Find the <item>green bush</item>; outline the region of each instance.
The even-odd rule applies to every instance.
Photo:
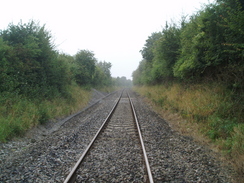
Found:
[[[44,26],[40,26],[33,21],[32,21],[27,24],[20,23],[17,25],[10,24],[6,30],[0,31],[0,64],[1,68],[0,81],[0,92],[8,91],[13,92],[33,98],[38,96],[47,97],[53,96],[64,91],[67,84],[66,68],[63,62],[60,62],[57,57],[58,53],[54,50],[54,46],[52,44],[50,32],[46,31]]]
[[[5,141],[10,138],[21,135],[27,130],[38,124],[42,124],[51,118],[69,114],[76,111],[82,104],[77,104],[77,102],[86,100],[81,94],[86,93],[86,96],[88,91],[84,92],[84,88],[90,91],[91,87],[98,85],[101,87],[112,85],[112,81],[110,72],[111,64],[106,62],[97,62],[92,51],[82,50],[73,56],[58,53],[55,49],[50,32],[46,30],[45,26],[41,26],[32,20],[28,23],[24,24],[21,21],[18,25],[10,24],[6,30],[0,30],[0,121],[0,141]],[[77,86],[78,83],[83,89]]]

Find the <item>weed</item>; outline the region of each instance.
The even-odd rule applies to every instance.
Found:
[[[13,137],[24,135],[25,131],[38,124],[42,124],[46,122],[50,119],[57,117],[63,117],[76,112],[80,110],[86,106],[88,102],[90,95],[90,91],[82,89],[76,85],[72,85],[68,91],[72,91],[64,97],[57,96],[54,98],[47,100],[42,100],[39,98],[35,99],[31,99],[21,96],[9,93],[4,93],[0,94],[0,101],[3,103],[0,107],[0,141],[4,142]]]
[[[172,85],[163,86],[165,85],[136,87],[133,89],[144,96],[145,96],[157,106],[164,110],[168,110],[174,113],[180,114],[190,124],[197,124],[199,128],[199,132],[208,137],[213,141],[216,146],[226,154],[231,155],[232,159],[231,161],[235,162],[238,171],[244,172],[244,163],[240,163],[240,159],[244,160],[244,126],[243,121],[244,117],[243,113],[244,101],[244,95],[235,93],[219,83],[207,83],[187,85],[182,85],[174,82]],[[181,123],[181,131],[190,131],[185,128],[186,124]],[[190,130],[191,125],[187,125]]]
[[[41,104],[39,107],[38,113],[39,115],[39,119],[38,120],[40,124],[42,124],[46,123],[49,118],[50,120],[50,115],[49,117],[47,106],[45,104]]]
[[[146,96],[149,98],[151,98],[151,93],[149,92],[147,92]]]
[[[228,139],[233,131],[234,127],[238,125],[237,124],[235,117],[234,119],[223,119],[215,115],[209,117],[209,123],[210,129],[208,133],[209,134],[211,139],[218,139],[216,138]],[[215,134],[214,136],[211,134]]]

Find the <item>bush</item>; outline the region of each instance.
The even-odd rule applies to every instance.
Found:
[[[11,92],[15,92],[35,99],[37,96],[48,97],[56,95],[58,93],[62,94],[67,84],[66,68],[63,62],[61,62],[57,59],[58,53],[54,49],[54,47],[51,42],[51,36],[49,32],[45,30],[45,26],[40,26],[33,21],[26,24],[19,23],[18,25],[9,24],[8,29],[0,32],[0,63],[1,69],[0,80],[0,92],[8,91]]]

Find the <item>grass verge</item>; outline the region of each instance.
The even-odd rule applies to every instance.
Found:
[[[9,93],[1,94],[0,97],[1,106],[0,107],[0,141],[5,142],[9,139],[14,137],[23,135],[27,130],[38,124],[44,123],[48,120],[62,117],[72,114],[80,110],[86,106],[90,98],[90,91],[83,89],[78,86],[72,85],[74,86],[69,86],[70,96],[65,98],[61,97],[54,98],[51,100],[46,100],[30,99],[26,97],[17,95],[13,93]]]
[[[197,84],[188,86],[176,83],[172,84],[153,86],[134,87],[134,90],[146,98],[147,101],[151,103],[154,107],[169,123],[175,130],[179,131],[183,134],[193,136],[195,139],[211,146],[214,150],[222,153],[224,158],[232,162],[238,174],[240,179],[244,180],[244,134],[243,111],[243,95],[236,96],[236,94],[219,84]]]

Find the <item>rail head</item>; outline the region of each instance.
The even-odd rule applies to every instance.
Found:
[[[140,128],[139,122],[137,116],[133,103],[129,94],[127,93],[130,103],[133,113],[136,124],[136,125],[138,132],[141,145],[143,152],[144,159],[146,168],[147,169],[148,181],[151,183],[155,182],[153,181],[153,177],[151,172],[151,168],[150,167],[149,162],[146,151],[142,136],[142,134]]]
[[[123,90],[118,100],[115,103],[112,109],[107,117],[104,121],[102,125],[99,129],[94,137],[81,156],[66,178],[64,182],[65,183],[71,183],[75,182],[76,178],[76,173],[80,165],[84,159],[95,141],[104,127],[107,122],[108,122],[119,102],[122,96]],[[140,143],[142,148],[143,154],[144,159],[148,177],[148,182],[152,183],[154,182],[153,179],[149,163],[145,147],[142,136],[139,124],[135,110],[133,103],[128,93],[127,94],[127,95],[129,99],[131,108],[132,108],[132,112],[135,120],[136,126],[139,136]]]
[[[112,109],[104,121],[99,129],[95,135],[92,140],[87,147],[77,162],[70,172],[68,176],[66,178],[64,182],[65,183],[71,183],[75,182],[76,177],[76,173],[80,165],[86,156],[93,144],[106,124],[112,115],[120,100],[123,92],[122,90],[121,94],[118,99],[115,103]]]

